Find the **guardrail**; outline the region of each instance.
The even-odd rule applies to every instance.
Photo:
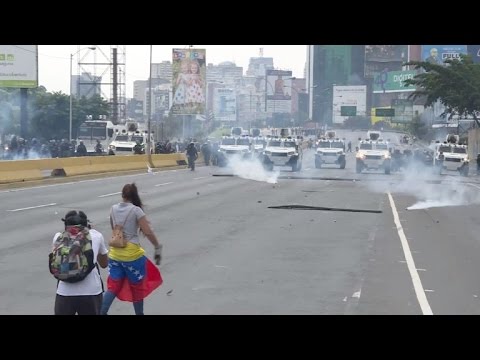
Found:
[[[0,161],[0,183],[22,182],[32,180],[40,180],[46,178],[58,176],[71,176],[130,170],[138,170],[143,169],[147,170],[148,166],[148,159],[147,155],[129,155],[125,156],[106,156],[63,158],[8,161]],[[152,155],[152,161],[155,168],[162,168],[186,165],[186,159],[184,153],[175,153],[173,154],[158,154]]]

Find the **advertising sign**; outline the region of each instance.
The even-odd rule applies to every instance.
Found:
[[[196,49],[190,48],[188,49],[173,49],[172,71],[173,75],[172,84],[173,90],[172,113],[176,115],[183,115],[204,114],[206,102],[206,68],[205,64],[206,58],[206,53],[205,49]]]
[[[0,87],[21,88],[36,88],[38,85],[38,45],[0,45]]]

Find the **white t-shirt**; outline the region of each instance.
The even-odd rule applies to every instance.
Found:
[[[96,267],[87,276],[85,279],[76,283],[69,283],[62,281],[58,282],[57,294],[63,296],[74,296],[97,295],[102,293],[102,285],[100,276]],[[92,246],[94,254],[94,263],[97,264],[97,257],[99,253],[103,255],[108,254],[103,235],[94,229],[90,229],[90,233],[92,240]],[[55,234],[53,241],[54,244],[56,239],[61,234],[60,232]]]

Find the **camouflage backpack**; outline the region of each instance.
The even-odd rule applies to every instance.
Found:
[[[53,250],[49,255],[49,268],[51,273],[56,279],[70,283],[78,282],[82,280],[92,271],[95,266],[94,260],[94,256],[91,237],[89,233],[89,229],[80,225],[67,226],[65,231],[60,235],[56,239],[53,246]]]

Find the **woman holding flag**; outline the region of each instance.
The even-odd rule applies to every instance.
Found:
[[[123,225],[123,235],[127,243],[125,247],[116,247],[110,246],[109,255],[109,267],[108,288],[103,297],[103,301],[100,313],[105,316],[116,297],[123,301],[132,301],[136,315],[143,315],[144,299],[154,290],[162,284],[162,279],[158,269],[145,255],[145,250],[141,247],[138,235],[140,231],[155,246],[155,261],[158,266],[161,262],[162,248],[151,228],[143,210],[143,205],[138,193],[137,186],[133,183],[124,185],[122,192],[123,202],[113,205],[110,214],[110,221],[112,229],[117,225]]]

